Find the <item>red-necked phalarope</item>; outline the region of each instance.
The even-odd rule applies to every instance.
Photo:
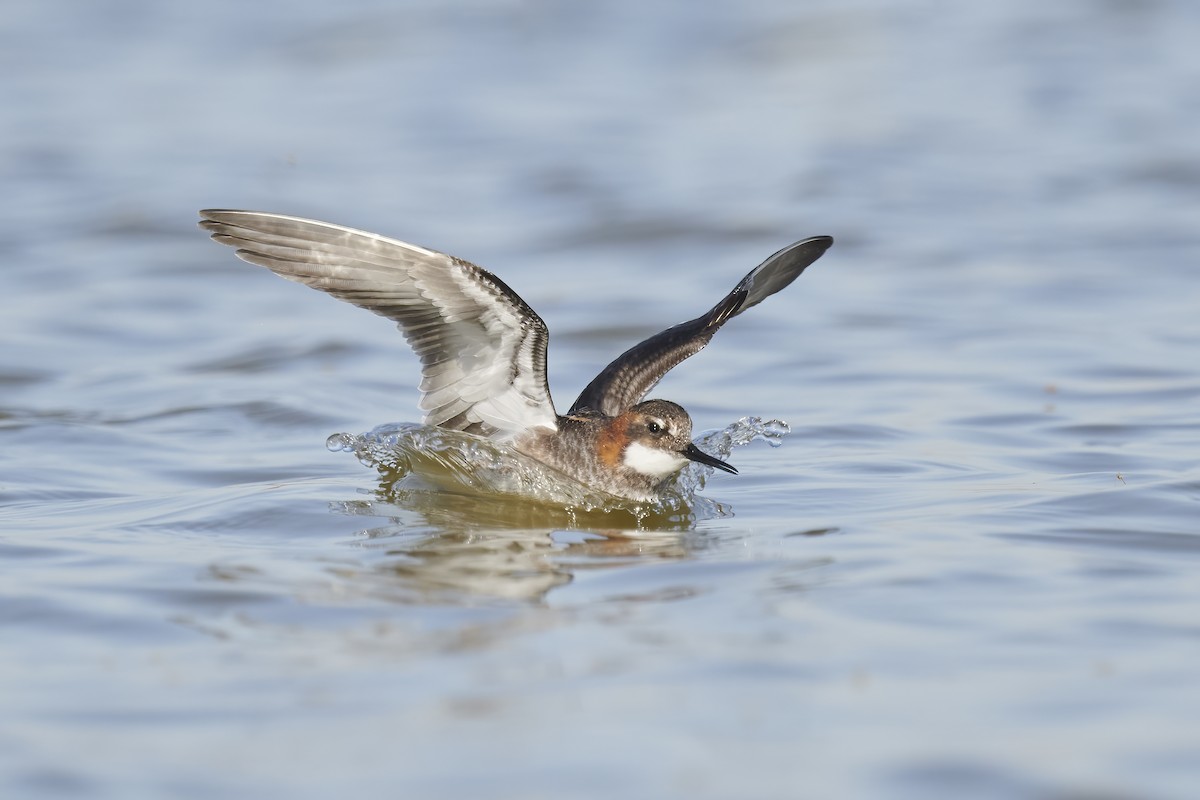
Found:
[[[203,210],[201,224],[217,242],[235,247],[239,258],[395,321],[421,361],[423,423],[509,442],[519,451],[591,487],[631,500],[653,500],[664,483],[690,460],[736,474],[736,468],[702,451],[691,442],[692,422],[687,412],[674,402],[641,399],[673,367],[703,349],[723,323],[789,285],[834,242],[830,236],[811,237],[778,251],[743,278],[731,292],[707,313],[654,335],[620,355],[586,387],[565,416],[556,414],[546,377],[547,328],[542,319],[502,281],[480,267],[454,257],[383,236],[328,223],[270,213],[230,210]]]

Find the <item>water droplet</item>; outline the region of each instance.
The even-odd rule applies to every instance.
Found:
[[[346,433],[336,433],[331,435],[327,438],[326,445],[327,449],[332,452],[347,452],[353,449],[354,437]]]
[[[776,448],[781,446],[783,437],[791,433],[791,429],[787,422],[776,419],[772,419],[761,424],[760,432],[762,437],[771,447]]]

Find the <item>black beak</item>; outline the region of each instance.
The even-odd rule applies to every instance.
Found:
[[[689,444],[681,453],[681,454],[690,460],[722,470],[732,474],[738,474],[738,470],[729,464],[706,453],[697,448],[694,444]]]

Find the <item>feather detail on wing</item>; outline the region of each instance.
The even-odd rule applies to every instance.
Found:
[[[775,253],[744,277],[734,289],[706,314],[663,331],[634,346],[609,364],[583,391],[568,412],[572,414],[588,409],[615,416],[639,402],[667,372],[705,347],[719,328],[727,321],[786,287],[834,243],[830,236],[817,236],[795,243]]]
[[[235,247],[239,258],[395,321],[422,363],[421,402],[426,424],[501,438],[535,427],[556,429],[556,416],[546,379],[547,326],[521,298],[494,275],[468,262],[393,239],[337,225],[270,213],[226,210],[204,210],[201,223],[217,242]]]

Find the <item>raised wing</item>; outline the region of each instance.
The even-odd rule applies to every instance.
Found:
[[[628,350],[606,367],[582,392],[569,412],[576,413],[588,409],[615,416],[641,400],[666,373],[684,360],[702,350],[725,322],[787,286],[832,245],[833,239],[827,236],[817,236],[792,244],[775,253],[742,279],[733,290],[706,314],[663,331]]]
[[[421,402],[426,424],[498,437],[515,434],[533,427],[556,429],[556,416],[546,379],[547,328],[541,318],[512,290],[492,274],[468,262],[393,239],[337,225],[271,213],[228,210],[204,210],[200,225],[210,231],[214,240],[235,247],[239,258],[395,321],[422,363]]]

